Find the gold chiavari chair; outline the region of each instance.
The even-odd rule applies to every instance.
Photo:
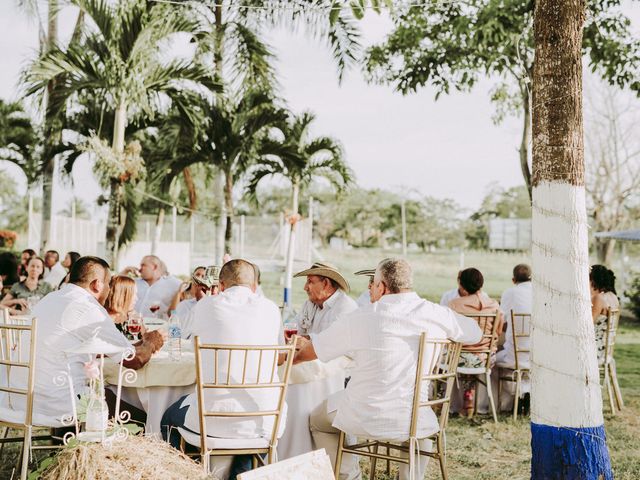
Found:
[[[194,337],[197,381],[197,395],[200,431],[199,435],[182,428],[178,429],[182,437],[181,446],[184,452],[185,442],[200,448],[199,453],[204,470],[210,473],[210,456],[252,455],[254,468],[261,464],[265,465],[274,462],[280,428],[282,411],[285,403],[286,392],[295,350],[295,339],[291,344],[271,346],[253,345],[227,345],[201,344],[198,336]],[[256,419],[273,417],[272,431],[268,438],[219,438],[207,436],[207,418],[217,418]],[[206,402],[205,391],[219,391],[223,394],[235,393],[239,396],[250,396],[252,392],[264,391],[277,390],[277,399],[276,406],[267,410],[241,411],[221,411],[209,410]],[[202,357],[207,354],[213,355],[213,379],[204,379]],[[283,378],[278,377],[278,359],[282,354],[286,355]],[[255,375],[246,374],[251,368],[257,364]],[[233,363],[231,359],[239,359],[239,363]],[[260,456],[266,454],[266,461]],[[241,364],[242,368],[235,368]]]
[[[10,323],[6,321],[0,324],[0,364],[3,370],[3,380],[0,384],[0,391],[3,395],[2,400],[3,406],[0,407],[0,425],[8,429],[20,430],[23,432],[22,441],[23,442],[20,479],[23,480],[27,479],[29,461],[32,447],[34,374],[36,347],[36,328],[37,322],[35,318],[28,324]],[[15,370],[26,370],[26,388],[17,388],[12,380]],[[27,341],[29,345],[28,355],[23,355],[24,345]],[[16,438],[2,438],[0,442],[16,441]],[[18,405],[24,401],[24,406]],[[14,409],[14,404],[19,408]]]
[[[482,331],[482,337],[479,343],[484,346],[481,348],[468,348],[462,347],[461,353],[472,353],[482,358],[484,365],[477,367],[460,367],[457,369],[458,375],[469,376],[475,377],[475,380],[485,385],[486,387],[493,418],[496,423],[498,423],[496,406],[491,385],[492,364],[495,359],[495,354],[497,350],[499,336],[498,327],[500,322],[497,321],[500,315],[499,310],[494,311],[496,312],[480,314],[464,313],[464,315],[477,321]],[[477,409],[478,394],[474,395],[474,414]],[[483,376],[484,380],[478,377]]]
[[[531,314],[523,313],[515,313],[512,309],[510,313],[511,330],[514,352],[514,361],[513,365],[496,365],[496,366],[510,373],[499,376],[500,385],[503,381],[511,382],[515,382],[516,386],[514,400],[513,415],[513,419],[517,420],[519,399],[521,394],[522,383],[522,379],[530,375],[530,367],[528,361],[523,363],[523,358],[528,358],[531,349],[527,346],[523,346],[524,340],[530,338],[531,328]]]
[[[607,312],[606,329],[604,339],[604,355],[599,359],[599,369],[604,378],[603,383],[607,390],[611,410],[613,414],[622,409],[624,405],[620,389],[617,378],[616,366],[614,358],[614,352],[616,336],[620,315],[620,310],[609,308]]]
[[[370,479],[375,479],[376,459],[385,460],[409,465],[410,472],[416,472],[416,457],[423,456],[434,458],[438,461],[443,480],[447,480],[446,459],[445,430],[448,422],[450,401],[461,349],[461,344],[444,339],[430,339],[424,331],[420,338],[409,433],[407,441],[401,444],[383,440],[368,440],[352,445],[345,445],[346,433],[340,432],[335,469],[335,478],[339,480],[342,458],[345,453],[371,458],[371,468]],[[417,438],[420,409],[436,407],[438,418],[439,431],[425,438]],[[417,440],[433,440],[434,451],[426,451],[419,448]],[[408,454],[407,458],[389,455],[391,450]],[[386,448],[386,453],[379,453],[379,447]]]

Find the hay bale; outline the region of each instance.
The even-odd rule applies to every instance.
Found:
[[[204,472],[202,466],[173,448],[165,442],[142,436],[130,436],[124,441],[116,442],[110,447],[92,443],[79,443],[75,446],[63,449],[56,457],[56,461],[45,470],[40,478],[47,480],[152,480],[215,479],[212,475],[207,476]]]

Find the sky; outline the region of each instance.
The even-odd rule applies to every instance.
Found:
[[[277,30],[268,33],[268,39],[278,58],[277,67],[283,97],[294,112],[309,110],[317,115],[313,134],[334,136],[344,144],[347,161],[354,171],[359,185],[368,188],[384,188],[400,192],[414,190],[424,195],[453,199],[471,211],[478,207],[489,184],[495,182],[505,187],[523,185],[517,150],[520,142],[522,118],[507,118],[501,125],[494,125],[491,120],[494,109],[488,94],[493,84],[490,80],[483,80],[469,93],[457,92],[434,99],[435,91],[428,86],[407,97],[393,91],[392,87],[367,84],[359,68],[350,70],[340,85],[336,67],[327,46],[303,35]],[[0,98],[16,99],[19,94],[17,87],[20,72],[35,55],[38,41],[38,25],[18,9],[16,0],[0,0]],[[54,190],[54,210],[65,208],[73,194],[92,204],[100,193],[88,160],[76,162],[72,181],[58,181]],[[377,42],[390,30],[391,24],[388,17],[370,12],[361,23],[365,44]],[[69,36],[75,21],[74,11],[68,8],[61,12],[60,29],[61,37]],[[640,1],[626,6],[624,11],[632,18],[635,31],[640,33]],[[14,173],[24,192],[24,182],[13,167],[0,166]],[[44,13],[46,3],[41,0]]]

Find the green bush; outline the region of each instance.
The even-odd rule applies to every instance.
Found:
[[[625,296],[629,298],[628,306],[637,320],[640,320],[640,276],[636,276],[632,282],[628,290],[625,291]]]

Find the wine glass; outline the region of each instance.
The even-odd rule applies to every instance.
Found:
[[[160,305],[158,302],[154,302],[149,308],[152,313],[155,316],[153,317],[159,318],[157,314],[157,313],[160,309],[161,306]]]
[[[27,309],[30,313],[32,311],[34,306],[40,301],[41,297],[42,296],[36,295],[31,295],[33,296],[29,296],[26,300],[27,304]]]
[[[290,342],[291,338],[298,333],[298,324],[295,322],[287,322],[285,323],[284,324],[284,335],[287,342]]]
[[[133,336],[135,341],[138,341],[138,336],[141,330],[143,321],[140,313],[133,311],[128,313],[127,327],[127,331]]]

